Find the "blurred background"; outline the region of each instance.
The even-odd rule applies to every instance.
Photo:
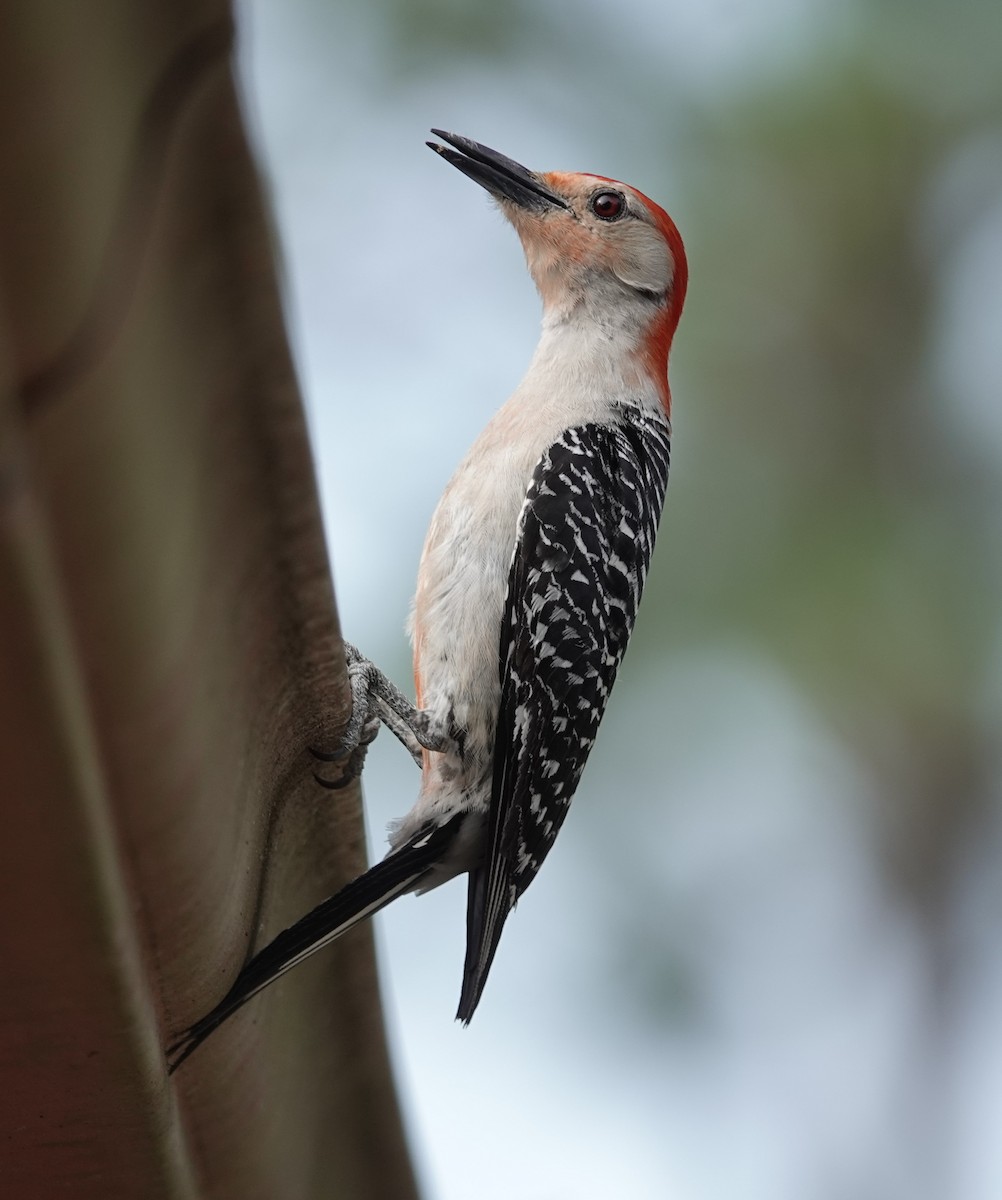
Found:
[[[520,377],[534,347],[539,309],[516,239],[481,191],[422,146],[432,124],[469,135],[537,169],[587,170],[632,182],[672,212],[687,244],[692,282],[672,361],[675,437],[668,503],[639,626],[590,766],[558,846],[508,926],[481,1009],[469,1031],[453,1024],[463,959],[465,886],[402,902],[377,919],[386,997],[407,1120],[427,1195],[434,1200],[661,1200],[996,1200],[1002,1193],[1002,552],[1002,7],[993,0],[780,0],[476,2],[472,0],[245,0],[240,10],[246,105],[274,203],[292,333],[313,429],[343,629],[396,679],[410,678],[404,625],[424,531],[441,488],[473,438]],[[383,854],[385,824],[413,803],[418,776],[388,734],[375,747],[364,779],[372,855]]]

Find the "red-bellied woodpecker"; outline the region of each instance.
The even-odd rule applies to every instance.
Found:
[[[432,519],[420,565],[412,620],[417,708],[351,647],[348,652],[354,706],[346,737],[335,758],[348,758],[347,775],[356,773],[380,721],[388,725],[422,764],[421,788],[415,807],[392,828],[388,856],[279,936],[246,965],[225,997],[169,1049],[172,1070],[214,1029],[268,983],[406,891],[425,891],[463,872],[469,875],[466,961],[458,1017],[468,1023],[478,1004],[505,921],[544,860],[562,824],[592,745],[634,623],[665,494],[670,440],[669,351],[686,293],[687,267],[681,237],[669,216],[639,191],[601,176],[558,172],[538,174],[467,138],[433,130],[447,145],[427,145],[489,191],[520,237],[544,306],[541,339],[524,380],[487,426],[450,481]]]

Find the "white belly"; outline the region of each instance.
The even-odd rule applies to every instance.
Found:
[[[490,751],[500,691],[498,673],[500,625],[519,513],[538,455],[534,452],[515,456],[508,447],[486,455],[479,445],[457,470],[435,512],[424,548],[414,609],[413,638],[421,707],[433,713],[438,720],[451,720],[466,733],[468,756]]]

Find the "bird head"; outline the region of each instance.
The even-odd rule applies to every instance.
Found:
[[[490,192],[520,237],[530,271],[548,312],[562,317],[584,308],[607,314],[614,310],[637,327],[652,371],[666,376],[668,353],[684,300],[688,275],[684,246],[674,222],[662,208],[636,189],[603,176],[565,172],[536,173],[501,154],[470,139],[440,130],[431,131],[449,145],[427,142],[428,146]]]

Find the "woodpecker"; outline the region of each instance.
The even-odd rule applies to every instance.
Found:
[[[468,1024],[480,999],[506,920],[553,844],[580,779],[634,624],[666,491],[670,440],[669,352],[687,287],[687,264],[681,238],[670,216],[638,190],[602,176],[562,172],[536,173],[467,137],[432,129],[441,142],[426,145],[488,191],[518,234],[544,307],[540,340],[524,379],[486,427],[452,477],[435,511],[422,553],[411,620],[416,697],[415,706],[355,649],[346,648],[354,708],[344,740],[328,761],[347,760],[341,784],[360,770],[366,749],[382,722],[401,739],[421,765],[420,793],[412,810],[391,827],[388,856],[284,932],[247,963],[222,1001],[168,1048],[172,1071],[222,1022],[270,982],[405,892],[424,892],[464,873],[468,875],[467,950],[457,1018]]]

